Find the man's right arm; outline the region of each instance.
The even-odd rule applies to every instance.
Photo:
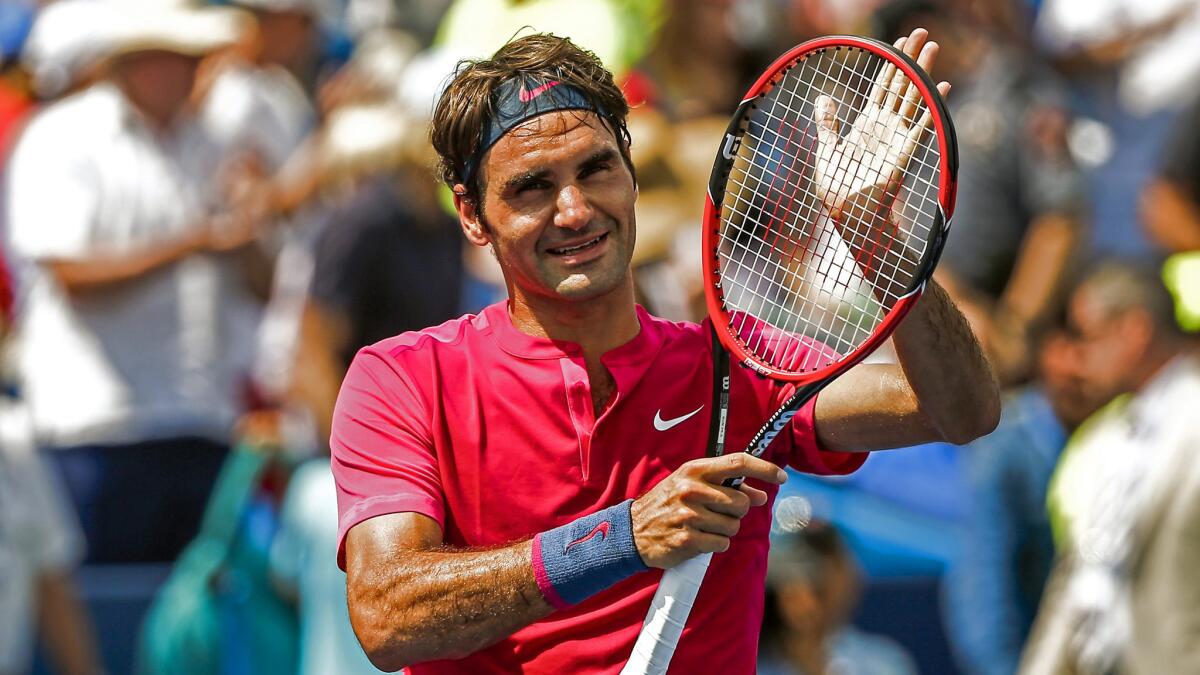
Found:
[[[413,663],[446,658],[460,658],[488,645],[555,611],[539,590],[533,571],[531,540],[500,548],[481,550],[450,549],[442,547],[442,530],[435,520],[418,513],[399,513],[368,519],[348,531],[346,543],[346,566],[351,624],[372,663],[382,670],[393,671]]]
[[[423,661],[463,657],[490,645],[554,611],[554,606],[546,599],[534,570],[534,545],[532,539],[493,549],[456,549],[444,547],[441,528],[431,517],[415,513],[398,513],[367,519],[348,530],[345,543],[349,609],[352,626],[374,666],[390,671]],[[780,468],[764,460],[740,454],[689,461],[629,506],[633,540],[642,562],[648,567],[669,568],[701,553],[726,551],[750,507],[766,504],[767,494],[744,483],[737,489],[721,485],[727,478],[742,476],[780,485],[787,477]]]

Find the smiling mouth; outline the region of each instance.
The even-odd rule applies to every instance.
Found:
[[[570,255],[575,254],[593,247],[603,241],[609,234],[605,233],[583,243],[575,246],[558,248],[550,248],[546,250],[553,255]]]

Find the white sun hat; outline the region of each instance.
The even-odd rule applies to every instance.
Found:
[[[97,31],[97,26],[104,14],[100,3],[93,0],[60,0],[40,9],[21,52],[22,65],[32,77],[35,90],[43,99],[58,96],[75,84],[95,63],[109,51],[102,31]]]
[[[106,57],[113,57],[138,51],[159,50],[197,56],[205,54],[237,42],[253,24],[253,18],[244,11],[228,7],[204,6],[181,0],[93,0],[96,6],[104,15],[98,28],[107,49]]]

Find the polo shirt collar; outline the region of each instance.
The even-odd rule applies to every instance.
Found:
[[[482,313],[502,350],[517,358],[538,359],[583,358],[582,347],[574,342],[555,340],[529,335],[514,327],[508,312],[507,300],[486,307]],[[607,367],[640,365],[651,361],[661,348],[663,337],[661,325],[639,304],[636,308],[640,329],[637,335],[628,342],[605,353],[601,360]]]

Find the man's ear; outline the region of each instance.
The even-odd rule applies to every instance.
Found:
[[[491,244],[490,238],[482,222],[477,204],[467,197],[467,191],[465,186],[457,183],[453,188],[455,210],[458,215],[463,232],[468,241],[477,246],[487,246]]]

